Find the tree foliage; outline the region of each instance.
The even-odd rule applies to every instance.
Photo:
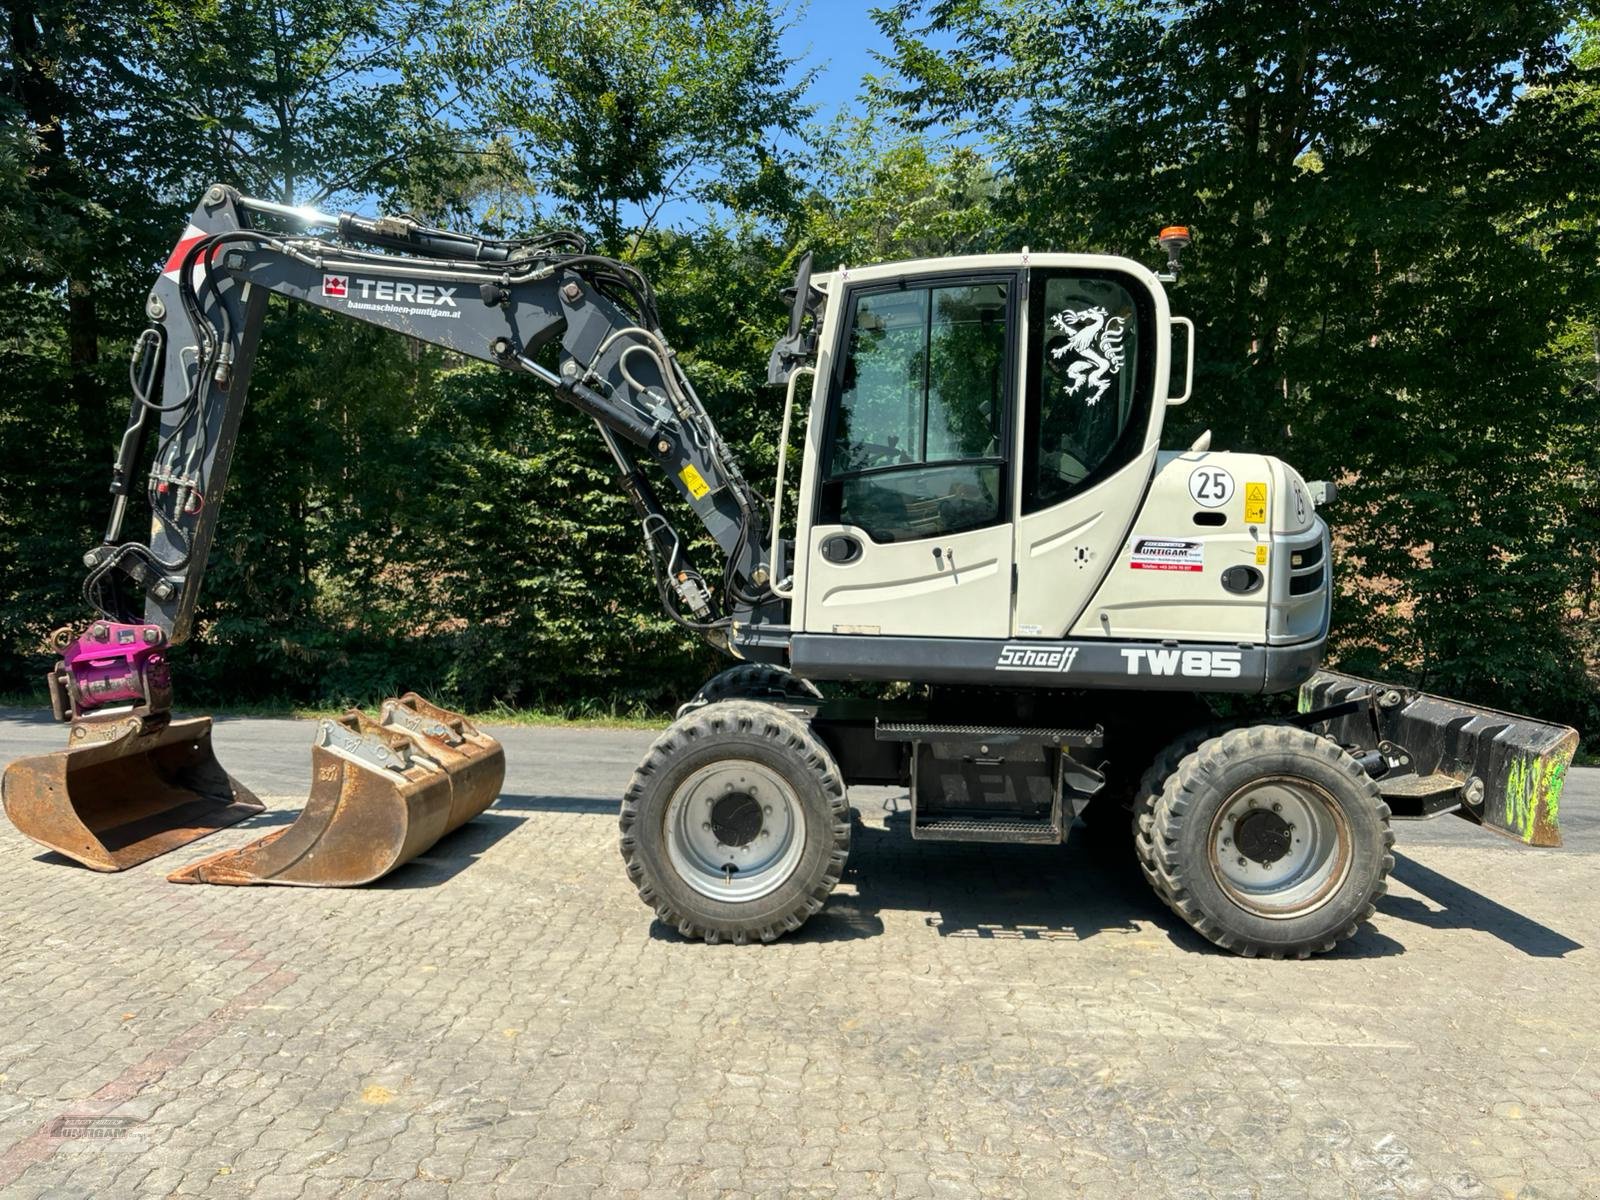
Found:
[[[560,219],[595,230],[610,253],[633,252],[674,204],[714,205],[738,213],[782,211],[791,201],[795,152],[784,148],[785,134],[792,144],[809,112],[802,99],[809,77],[790,80],[795,64],[777,49],[781,20],[767,0],[730,0],[726,2],[601,0],[579,5],[563,0],[483,0],[458,17],[458,38],[445,56],[476,92],[474,102],[491,129],[514,144],[527,168],[530,184],[547,195]]]
[[[104,521],[104,467],[127,408],[124,358],[150,281],[203,187],[219,179],[277,199],[415,212],[503,233],[572,223],[654,277],[672,340],[758,487],[771,475],[779,403],[762,384],[766,350],[784,315],[775,296],[807,247],[826,265],[1020,248],[1105,250],[1148,259],[1158,224],[1187,221],[1198,233],[1174,302],[1201,323],[1196,401],[1173,415],[1169,446],[1212,427],[1217,445],[1280,454],[1308,475],[1340,480],[1336,646],[1345,664],[1592,726],[1600,615],[1600,179],[1600,35],[1583,6],[1339,0],[1285,6],[1252,0],[903,0],[879,11],[887,52],[865,112],[825,129],[811,125],[807,72],[779,48],[788,13],[765,0],[13,0],[0,39],[0,361],[9,386],[0,414],[0,553],[10,565],[0,595],[0,685],[16,687],[44,663],[36,642],[52,625],[81,619],[76,562]],[[305,309],[272,308],[194,646],[183,663],[186,697],[360,700],[413,684],[460,703],[657,704],[683,694],[713,664],[658,614],[632,520],[586,423],[510,377]]]
[[[1339,530],[1341,594],[1336,642],[1348,666],[1410,676],[1450,693],[1582,715],[1591,691],[1593,532],[1576,499],[1591,486],[1597,417],[1594,361],[1582,353],[1597,311],[1596,175],[1600,128],[1592,69],[1574,49],[1571,5],[1324,1],[1294,6],[1223,0],[1196,3],[1040,5],[1021,0],[901,3],[880,16],[898,74],[879,88],[908,127],[985,140],[1006,183],[996,208],[1031,244],[1145,254],[1160,224],[1193,223],[1198,235],[1175,301],[1201,323],[1197,401],[1181,415],[1173,442],[1211,426],[1217,445],[1278,453],[1310,476],[1341,480],[1346,497],[1331,514]]]

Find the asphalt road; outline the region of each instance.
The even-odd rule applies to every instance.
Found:
[[[293,1200],[333,1197],[1012,1197],[1471,1198],[1600,1197],[1600,886],[1600,770],[1573,771],[1562,803],[1566,847],[1532,851],[1451,818],[1400,826],[1396,869],[1373,924],[1332,954],[1303,963],[1261,963],[1216,952],[1163,909],[1126,860],[1098,857],[1080,840],[1063,847],[913,845],[897,789],[853,789],[860,816],[846,877],[821,915],[771,947],[704,947],[655,922],[631,890],[616,850],[616,800],[652,734],[640,731],[500,727],[509,775],[494,808],[375,886],[344,891],[175,887],[166,872],[290,821],[309,779],[309,725],[291,720],[219,719],[214,740],[222,763],[272,805],[262,817],[119,875],[97,875],[43,852],[0,822],[0,1198],[178,1195]],[[0,713],[0,760],[60,747],[62,729],[33,714]]]

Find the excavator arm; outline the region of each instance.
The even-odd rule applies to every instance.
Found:
[[[410,218],[337,217],[253,199],[221,185],[208,189],[146,301],[150,325],[132,350],[132,411],[113,466],[111,514],[102,540],[85,555],[84,597],[100,617],[53,638],[61,657],[47,678],[55,714],[70,725],[67,751],[13,761],[0,785],[7,816],[30,838],[98,870],[122,870],[260,812],[263,805],[216,763],[209,717],[174,719],[168,648],[189,638],[235,449],[268,299],[274,293],[533,378],[594,421],[638,516],[666,612],[713,643],[727,648],[735,620],[782,615],[766,558],[768,518],[663,335],[649,283],[633,266],[590,252],[576,233],[503,241],[429,228]],[[295,825],[188,867],[171,877],[184,882],[350,885],[377,878],[419,854],[493,801],[505,772],[502,748],[465,718],[410,694],[385,701],[377,721],[359,711],[317,723],[311,793]],[[725,558],[720,578],[701,575],[653,482],[651,467],[662,471]],[[149,526],[134,526],[135,495],[141,478],[150,513]]]
[[[593,420],[637,512],[668,614],[721,645],[734,615],[771,600],[764,504],[750,488],[662,333],[649,283],[629,264],[589,253],[579,235],[565,233],[521,241],[495,240],[425,227],[409,218],[336,217],[252,199],[221,185],[209,188],[146,302],[151,323],[133,349],[133,409],[112,470],[113,509],[102,543],[88,552],[85,597],[108,622],[139,628],[138,636],[177,645],[189,636],[242,418],[268,296],[278,294],[533,378]],[[661,469],[726,558],[719,584],[698,572],[647,470]],[[148,485],[149,531],[127,529],[136,476],[153,439]],[[81,713],[92,699],[73,677],[69,661],[58,708]]]

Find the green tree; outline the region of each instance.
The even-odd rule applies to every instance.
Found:
[[[804,215],[791,227],[797,245],[804,244],[828,264],[863,264],[904,259],[990,252],[1015,247],[1015,231],[997,219],[994,203],[1000,188],[992,164],[979,149],[968,145],[941,147],[920,136],[889,128],[880,114],[839,121],[819,138]]]
[[[0,484],[9,499],[0,511],[0,556],[10,567],[0,585],[0,677],[13,684],[44,661],[36,646],[44,633],[83,607],[77,595],[78,558],[106,513],[105,468],[127,401],[116,391],[127,376],[116,349],[139,311],[139,301],[167,230],[151,229],[161,199],[123,159],[127,143],[119,114],[137,110],[146,95],[142,81],[124,72],[116,57],[117,27],[137,11],[129,5],[18,1],[7,5],[0,29],[0,313],[0,369],[6,380],[6,400],[0,407]]]
[[[610,253],[633,253],[644,236],[687,209],[714,206],[736,213],[783,212],[794,192],[795,146],[810,111],[802,100],[809,81],[778,48],[781,20],[769,0],[664,0],[594,0],[581,6],[560,0],[483,0],[467,8],[443,53],[471,86],[473,109],[523,156],[529,180],[562,219],[597,233]]]
[[[1409,675],[1457,694],[1579,718],[1590,696],[1570,607],[1589,565],[1575,552],[1572,490],[1595,440],[1592,374],[1558,348],[1576,316],[1594,311],[1596,129],[1592,73],[1574,58],[1569,4],[1486,5],[1337,0],[1290,6],[1231,0],[1183,3],[1044,5],[1025,0],[905,1],[880,14],[899,76],[879,89],[910,125],[987,143],[1007,183],[998,207],[1033,245],[1148,255],[1153,231],[1167,221],[1193,222],[1199,234],[1176,300],[1201,322],[1198,402],[1176,419],[1175,442],[1208,424],[1222,446],[1279,453],[1312,476],[1342,479],[1347,496],[1330,515],[1339,531],[1342,590],[1337,643],[1349,666]]]

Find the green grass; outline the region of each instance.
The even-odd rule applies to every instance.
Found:
[[[671,723],[672,713],[665,710],[655,711],[639,705],[625,707],[588,701],[581,705],[562,708],[500,706],[465,714],[473,721],[486,724],[551,727],[659,730]],[[341,716],[348,707],[310,706],[289,701],[254,701],[228,704],[207,710],[198,710],[192,705],[179,706],[182,712],[204,711],[205,715],[245,717],[308,719]],[[0,693],[0,708],[48,709],[48,698],[42,693]]]

